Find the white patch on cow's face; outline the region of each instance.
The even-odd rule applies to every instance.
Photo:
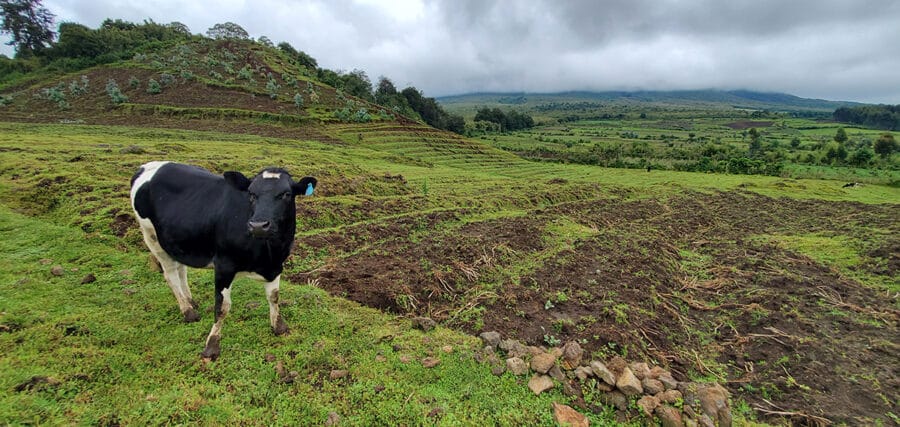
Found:
[[[265,179],[278,179],[281,177],[281,173],[263,171],[262,174],[262,178]]]

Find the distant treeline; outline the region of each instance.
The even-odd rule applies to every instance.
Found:
[[[833,114],[833,119],[839,122],[855,124],[873,128],[893,131],[900,130],[900,105],[866,105],[868,106],[850,107],[842,107],[837,109]]]
[[[533,127],[535,123],[533,119],[530,115],[524,113],[520,113],[514,110],[510,110],[505,113],[498,108],[492,109],[485,107],[478,110],[474,118],[475,121],[485,121],[498,124],[502,132],[519,130]]]

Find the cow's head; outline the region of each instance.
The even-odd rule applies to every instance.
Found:
[[[278,168],[266,168],[251,180],[239,172],[225,172],[224,177],[228,183],[242,192],[246,192],[251,211],[247,225],[248,232],[254,237],[263,238],[277,235],[286,224],[293,224],[295,212],[294,196],[308,196],[312,194],[317,182],[314,177],[305,177],[295,182],[285,170]]]

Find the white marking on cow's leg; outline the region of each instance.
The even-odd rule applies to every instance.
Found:
[[[196,309],[199,306],[194,302],[187,278],[187,268],[185,264],[178,263],[178,274],[181,287],[181,294],[192,307]]]
[[[270,315],[270,324],[274,333],[279,336],[288,333],[289,329],[280,314],[279,307],[280,274],[274,280],[265,283],[265,291],[267,300],[269,304]]]
[[[225,319],[231,307],[230,288],[225,288],[221,290],[222,300],[220,311],[216,316],[216,319],[206,340],[205,348],[201,355],[201,356],[212,360],[216,360],[220,353],[220,347],[221,333]]]
[[[163,270],[164,276],[177,301],[180,310],[184,317],[184,322],[191,322],[199,320],[200,316],[196,311],[192,301],[190,292],[188,288],[186,276],[186,266],[177,262],[166,253],[159,244],[155,229],[149,219],[139,218],[139,223],[144,239],[146,245],[159,262]]]

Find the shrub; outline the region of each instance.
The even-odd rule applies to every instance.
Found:
[[[151,78],[150,80],[149,78],[147,92],[151,94],[157,94],[161,92],[161,87],[159,83],[154,79]]]
[[[13,100],[14,99],[12,95],[0,95],[0,106],[6,106],[12,104]]]
[[[266,88],[267,92],[269,95],[271,99],[276,99],[277,95],[277,91],[280,89],[280,85],[278,85],[276,81],[271,79],[267,81]]]
[[[162,73],[160,76],[159,84],[160,83],[164,86],[168,86],[174,83],[175,82],[175,78],[172,74],[166,73]]]
[[[118,104],[123,103],[128,101],[128,97],[123,94],[120,90],[115,80],[113,79],[109,79],[106,86],[106,91],[108,95],[113,103]]]
[[[140,80],[133,76],[131,76],[131,77],[129,80],[129,86],[133,89],[134,89],[138,88],[140,84]]]
[[[87,92],[88,87],[89,83],[88,77],[83,74],[79,80],[73,80],[69,85],[69,90],[70,94],[77,97]]]
[[[303,98],[299,93],[295,93],[293,100],[294,105],[298,108],[298,110],[302,108],[303,106]]]
[[[252,81],[253,80],[252,76],[252,72],[249,65],[250,64],[246,65],[238,71],[238,78]]]
[[[184,69],[186,70],[182,70],[180,74],[182,78],[186,81],[189,81],[194,79],[194,75],[190,70]]]

